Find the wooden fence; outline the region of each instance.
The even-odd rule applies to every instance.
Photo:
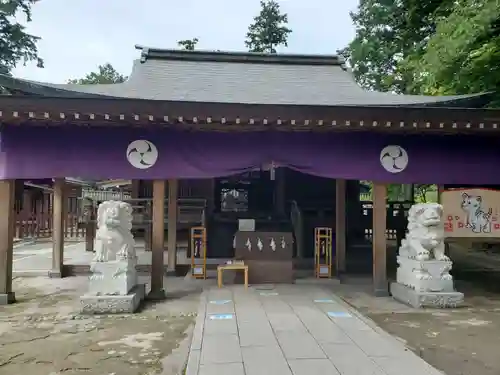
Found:
[[[14,238],[18,240],[48,240],[52,238],[53,221],[51,212],[44,213],[35,213],[28,216],[24,215],[17,218],[15,228]],[[65,240],[72,240],[77,241],[85,239],[85,227],[80,223],[78,214],[74,213],[67,213],[65,218],[64,231]]]

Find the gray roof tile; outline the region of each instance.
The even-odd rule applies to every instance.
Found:
[[[369,91],[358,86],[350,72],[342,65],[342,61],[330,59],[327,64],[325,58],[323,63],[309,64],[306,56],[293,55],[296,61],[290,64],[291,55],[284,55],[282,62],[279,55],[272,63],[259,61],[259,55],[206,52],[196,52],[195,58],[190,58],[189,53],[180,52],[182,59],[172,51],[167,51],[165,56],[147,56],[143,49],[142,59],[134,61],[133,70],[127,82],[119,84],[78,85],[45,83],[14,79],[16,84],[47,89],[47,95],[62,96],[73,96],[81,93],[126,98],[181,101],[262,104],[349,106],[366,106],[421,105],[451,102],[481,95],[445,96],[433,96],[401,95]],[[242,56],[251,56],[253,61],[243,62]],[[200,60],[201,56],[216,56],[211,59]],[[222,61],[212,61],[219,56]]]

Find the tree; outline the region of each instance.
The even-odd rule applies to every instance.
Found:
[[[199,38],[191,38],[193,39],[181,40],[177,42],[178,46],[182,47],[182,49],[186,50],[191,51],[195,50],[195,48],[199,40],[197,39]]]
[[[5,74],[10,74],[11,70],[16,66],[18,62],[26,63],[30,61],[36,61],[39,67],[43,67],[43,60],[38,56],[38,52],[36,44],[40,37],[34,36],[25,32],[25,27],[15,21],[15,16],[21,12],[26,16],[28,22],[31,22],[31,7],[38,0],[2,0],[0,3],[0,73]]]
[[[436,20],[449,14],[450,5],[454,0],[402,0],[398,1],[376,0],[361,0],[357,11],[350,14],[356,28],[356,37],[345,49],[339,51],[348,61],[359,84],[366,88],[381,91],[391,91],[401,93],[418,93],[418,88],[411,85],[413,75],[406,67],[401,66],[401,62],[410,56],[416,60],[425,52],[426,42],[436,29]]]
[[[490,106],[500,107],[500,8],[498,0],[458,0],[454,3],[448,16],[437,19],[436,31],[428,40],[425,51],[420,57],[408,56],[404,62],[404,66],[412,76],[412,89],[423,94],[436,95],[442,95],[465,94],[491,91],[497,92]]]
[[[276,53],[276,47],[282,45],[287,46],[288,35],[293,31],[287,27],[288,21],[288,15],[281,13],[279,4],[275,0],[260,1],[261,9],[259,15],[254,18],[254,22],[249,27],[245,44],[249,49],[250,52]]]
[[[68,81],[68,83],[73,84],[106,84],[121,83],[125,81],[128,77],[122,75],[116,71],[112,65],[108,63],[98,66],[98,71],[87,74],[84,78],[78,79],[73,79]]]

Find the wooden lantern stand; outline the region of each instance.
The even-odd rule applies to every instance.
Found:
[[[332,274],[332,246],[333,232],[332,228],[322,227],[315,227],[315,278],[331,278]]]
[[[206,227],[191,227],[191,272],[193,277],[197,279],[206,279],[207,250],[206,231]]]

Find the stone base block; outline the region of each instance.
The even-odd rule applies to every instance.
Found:
[[[145,285],[141,284],[137,284],[127,295],[100,295],[86,294],[80,297],[81,307],[81,314],[117,314],[132,313],[136,312],[145,297]]]
[[[6,294],[0,294],[0,306],[2,305],[6,305],[11,304],[16,302],[15,296],[14,292],[10,292]]]
[[[138,283],[136,267],[136,259],[124,259],[105,262],[91,262],[91,270],[92,274],[89,279],[89,294],[118,295],[125,295]]]
[[[391,283],[390,290],[393,298],[401,302],[416,308],[422,308],[426,307],[431,308],[453,308],[458,306],[464,302],[464,294],[456,291],[448,292],[420,292],[398,283]]]
[[[49,270],[48,273],[48,277],[51,278],[61,278],[63,277],[62,272],[63,271],[57,270]]]

